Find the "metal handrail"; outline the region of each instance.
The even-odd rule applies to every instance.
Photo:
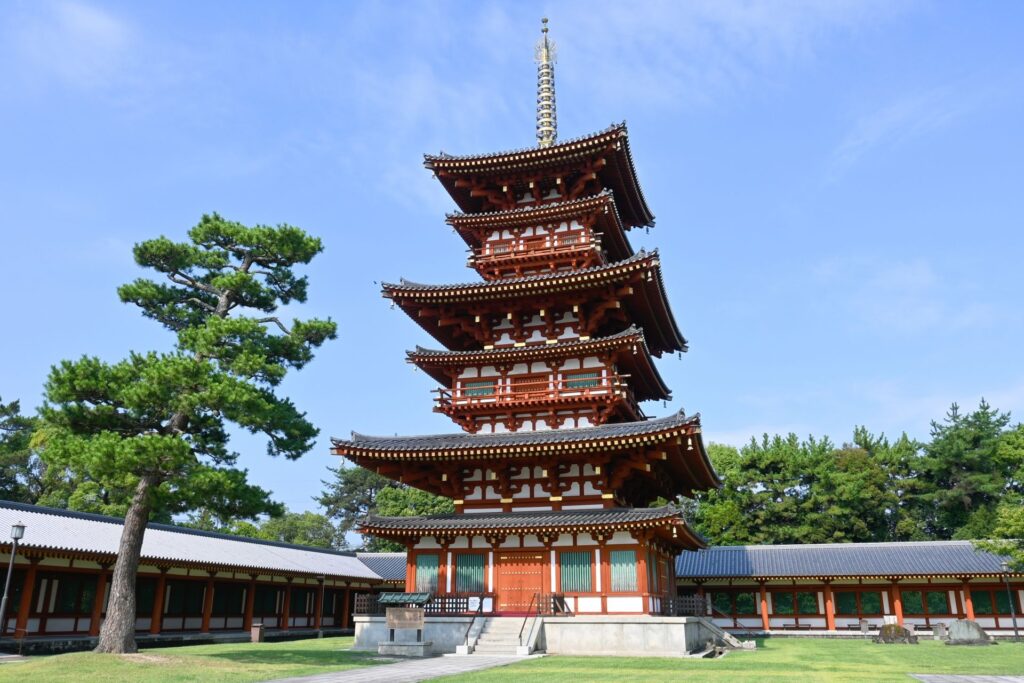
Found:
[[[757,636],[745,626],[741,625],[740,624],[739,620],[728,614],[723,612],[712,605],[711,605],[710,609],[712,613],[711,615],[713,618],[716,614],[722,618],[733,620],[733,623],[738,625],[733,627],[741,631],[748,638],[753,639]]]
[[[524,617],[523,622],[520,629],[519,636],[518,635],[520,645],[523,644],[522,640],[523,630],[525,629],[526,623],[530,616],[530,611],[536,601],[537,603],[538,615],[539,613],[539,593],[534,593],[528,606],[526,615]]]
[[[477,610],[474,612],[473,617],[467,627],[464,637],[464,643],[468,648],[469,642],[469,635],[475,622],[476,618],[482,614],[484,602],[484,599],[481,595],[479,601]]]

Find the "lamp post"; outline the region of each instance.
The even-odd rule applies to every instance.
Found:
[[[1003,572],[1004,581],[1014,629],[1014,638],[1015,642],[1019,642],[1020,638],[1017,621],[1016,611],[1014,601],[1014,597],[1011,591],[1009,581],[1009,563],[1004,561],[1001,565]]]
[[[19,522],[11,526],[10,536],[12,540],[12,548],[11,555],[6,577],[5,586],[2,599],[0,602],[0,635],[6,630],[6,621],[7,607],[11,581],[17,550],[19,540],[23,538],[25,530],[25,525]]]

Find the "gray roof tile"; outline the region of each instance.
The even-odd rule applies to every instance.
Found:
[[[352,553],[278,543],[202,531],[151,522],[147,527],[142,548],[142,560],[192,563],[213,566],[376,580],[380,578]],[[6,529],[17,521],[26,525],[25,536],[19,545],[25,547],[116,556],[124,520],[118,518],[4,501],[0,501],[0,529]]]
[[[823,544],[762,546],[719,546],[681,554],[677,559],[677,573],[678,577],[711,578],[831,577],[848,576],[888,576],[1001,574],[1001,556],[975,549],[971,541],[928,541],[924,542]]]
[[[407,554],[403,552],[356,552],[357,558],[378,575],[386,581],[404,581],[406,574],[406,564]]]
[[[700,426],[700,413],[687,417],[682,410],[666,417],[635,422],[607,424],[596,426],[568,429],[525,431],[497,434],[469,434],[465,432],[422,436],[370,436],[353,432],[351,439],[331,439],[335,447],[350,447],[381,451],[421,451],[471,449],[504,446],[527,446],[545,444],[583,442],[627,436],[645,435],[683,426]]]
[[[616,508],[583,510],[512,512],[508,513],[463,513],[410,517],[388,517],[368,516],[362,524],[373,529],[418,530],[447,530],[542,528],[556,528],[570,526],[598,526],[679,518],[679,510],[671,505],[655,508]]]

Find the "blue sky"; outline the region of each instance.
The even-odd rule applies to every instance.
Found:
[[[433,382],[404,362],[404,350],[433,340],[378,295],[380,280],[462,281],[476,277],[464,267],[464,245],[442,221],[454,204],[421,165],[423,152],[488,152],[533,145],[534,69],[532,54],[540,16],[548,15],[559,52],[556,75],[560,135],[572,138],[627,119],[638,172],[658,226],[631,236],[636,246],[660,247],[669,296],[692,351],[658,364],[677,398],[666,407],[648,404],[648,414],[701,411],[708,440],[737,444],[765,431],[848,439],[854,425],[922,437],[953,400],[972,407],[981,398],[1024,417],[1023,307],[1024,199],[1024,4],[1013,2],[681,2],[107,3],[8,1],[0,6],[0,275],[6,287],[0,349],[0,396],[36,406],[50,364],[86,353],[117,360],[130,349],[167,348],[170,335],[117,300],[115,288],[140,274],[130,256],[132,243],[162,234],[179,238],[207,211],[248,223],[292,223],[324,238],[326,249],[310,268],[311,300],[287,314],[333,317],[341,336],[283,388],[323,431],[317,448],[297,462],[270,460],[257,439],[236,440],[252,478],[294,509],[308,509],[329,464],[328,437],[350,432],[412,434],[454,431],[449,420],[430,411]]]

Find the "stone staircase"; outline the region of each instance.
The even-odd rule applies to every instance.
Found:
[[[473,653],[481,655],[516,655],[516,649],[519,645],[519,633],[524,621],[521,617],[488,617],[483,625],[477,638]]]

